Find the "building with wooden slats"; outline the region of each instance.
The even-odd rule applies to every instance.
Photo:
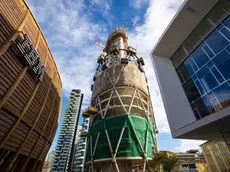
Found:
[[[45,39],[36,21],[24,0],[1,0],[0,3],[0,171],[14,171],[18,172],[23,171],[40,171],[43,165],[47,153],[52,143],[57,127],[60,116],[61,109],[62,89],[61,80],[53,58]]]

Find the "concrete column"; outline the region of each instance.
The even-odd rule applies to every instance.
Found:
[[[206,153],[203,151],[204,156],[208,167],[208,170],[211,172],[213,172],[211,168],[210,162],[208,160]]]
[[[220,166],[219,165],[214,154],[212,150],[210,151],[211,157],[218,171],[219,172],[221,172]],[[209,150],[210,150],[210,149],[209,148]]]
[[[225,158],[223,156],[221,151],[220,151],[218,143],[215,143],[215,145],[219,153],[224,164],[226,169],[228,169],[228,167],[226,163]]]
[[[173,138],[174,137],[175,137],[179,134],[178,131],[179,130],[183,127],[196,121],[195,115],[194,114],[188,101],[188,100],[181,83],[174,67],[170,58],[157,56],[151,57],[159,87],[164,105],[166,113],[169,123]],[[175,94],[176,96],[176,102],[175,99]]]

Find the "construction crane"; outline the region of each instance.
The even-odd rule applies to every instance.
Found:
[[[105,48],[105,46],[101,44],[98,40],[95,40],[95,43],[100,46],[100,47]]]

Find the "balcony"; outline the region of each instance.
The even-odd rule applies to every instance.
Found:
[[[82,142],[78,144],[80,145],[78,146],[85,146],[86,144],[86,142]]]

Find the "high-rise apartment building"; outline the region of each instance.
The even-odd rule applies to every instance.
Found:
[[[53,149],[52,151],[48,153],[47,157],[47,161],[53,162],[53,160],[55,152]]]
[[[68,104],[63,118],[63,121],[59,135],[57,143],[55,150],[55,154],[52,166],[52,170],[50,171],[57,172],[55,171],[71,172],[73,168],[74,157],[75,143],[76,136],[77,132],[77,128],[78,124],[80,111],[83,98],[83,93],[82,95],[81,90],[77,90],[75,89],[71,91]]]
[[[86,152],[87,138],[88,131],[89,127],[89,118],[84,118],[83,124],[80,126],[82,126],[80,132],[79,138],[76,146],[75,152],[74,155],[75,153],[74,165],[73,172],[84,172],[84,168]]]
[[[230,171],[230,151],[228,147],[225,142],[221,142],[221,141],[218,142],[214,141],[209,141],[202,144],[201,147],[207,163],[209,171],[212,172],[221,172]]]
[[[29,8],[24,0],[1,0],[0,3],[0,87],[0,172],[8,171],[12,172],[31,171],[35,172],[40,171],[44,162],[47,153],[52,143],[55,134],[59,119],[61,110],[62,86],[60,77],[55,63],[44,36]]]
[[[80,124],[78,124],[77,129],[75,143],[75,149],[78,142],[79,138],[80,140],[80,135],[82,127],[82,125]],[[80,122],[80,121],[79,120],[79,122]]]
[[[230,4],[229,0],[187,0],[181,7],[151,53],[154,67],[161,93],[173,138],[181,138],[207,140],[224,140],[230,146],[230,127],[229,123],[230,119],[230,45]]]

